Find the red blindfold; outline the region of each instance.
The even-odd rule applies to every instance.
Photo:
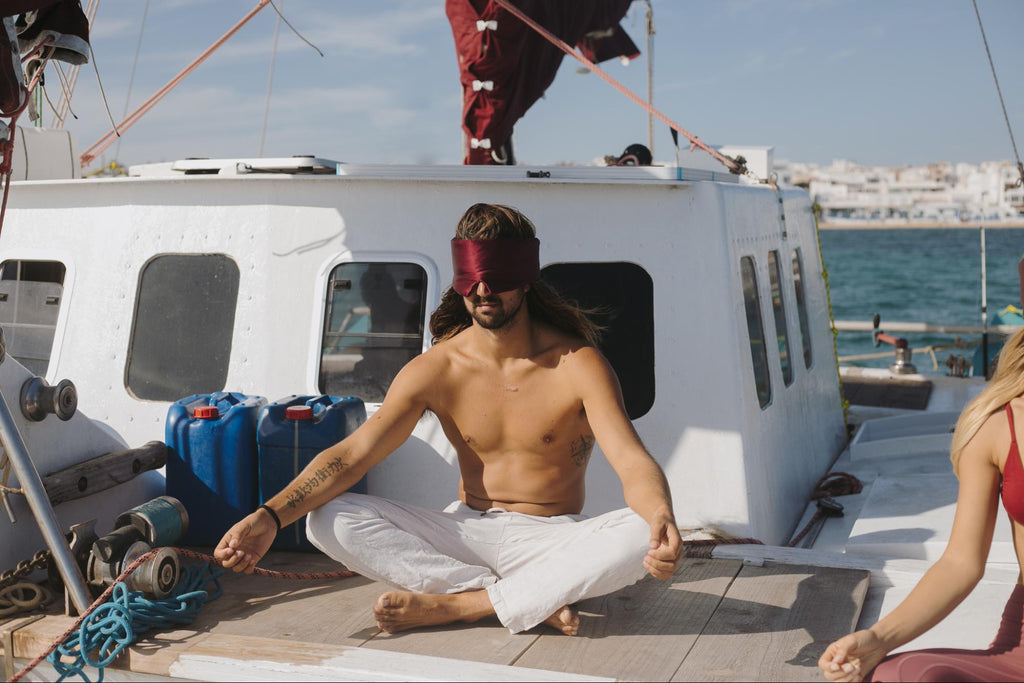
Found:
[[[506,239],[484,239],[474,240],[452,239],[451,244],[454,277],[452,285],[454,290],[463,296],[470,296],[477,284],[482,282],[493,292],[503,292],[513,290],[539,279],[539,239],[533,238],[528,240]]]

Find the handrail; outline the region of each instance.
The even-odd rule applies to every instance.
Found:
[[[971,325],[939,324],[921,322],[899,321],[887,321],[882,327],[887,332],[922,333],[953,334],[981,334],[985,332],[1006,335],[1011,335],[1021,329],[1021,325],[990,325],[984,326],[979,324]],[[872,332],[878,329],[872,321],[851,321],[836,320],[833,327],[838,331],[861,331]]]

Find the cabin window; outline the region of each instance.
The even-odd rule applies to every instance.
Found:
[[[742,286],[753,369],[758,400],[761,407],[767,406],[771,399],[771,390],[764,333],[761,312],[761,307],[754,261],[752,257],[746,256],[740,259]]]
[[[366,402],[377,403],[382,401],[392,381],[402,367],[422,351],[427,287],[427,276],[424,268],[414,263],[372,262],[352,262],[339,265],[331,272],[328,283],[318,386],[323,394],[356,396]]]
[[[782,285],[779,262],[778,252],[773,250],[768,253],[768,264],[771,298],[781,369],[785,385],[790,385],[793,380],[793,370],[789,350],[789,344],[785,305],[782,293]]]
[[[796,248],[792,255],[792,268],[800,330],[805,368],[811,368],[812,354],[807,309],[804,289],[802,279],[802,256],[800,248]]]
[[[35,375],[45,376],[48,368],[61,300],[66,269],[62,263],[54,261],[33,261],[11,260],[0,263],[0,326],[3,330],[6,352]]]
[[[579,303],[584,309],[593,309],[592,319],[604,328],[599,347],[615,371],[620,382],[627,413],[631,419],[636,419],[646,414],[653,405],[655,397],[653,281],[648,273],[639,265],[625,262],[553,263],[542,270],[541,277],[565,297]]]
[[[145,265],[140,276],[126,370],[126,386],[135,397],[150,400],[173,401],[195,394],[213,393],[224,389],[228,371],[239,282],[239,269],[233,259],[221,254],[175,254],[155,257]]]

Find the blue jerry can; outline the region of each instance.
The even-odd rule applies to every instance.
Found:
[[[260,504],[266,502],[287,486],[310,462],[318,453],[342,440],[353,432],[367,419],[363,401],[353,397],[291,395],[266,405],[260,412],[257,431]],[[304,518],[279,532],[273,546],[278,549],[316,550],[306,538]],[[366,493],[365,477],[349,490],[360,493]]]
[[[266,398],[231,392],[217,392],[210,394],[197,394],[178,401],[169,406],[165,429],[165,439],[169,449],[166,468],[167,494],[180,500],[188,512],[191,523],[180,543],[188,545],[215,545],[231,525],[259,506],[256,431],[259,410],[266,404]]]

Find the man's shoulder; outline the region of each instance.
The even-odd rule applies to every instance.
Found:
[[[575,353],[582,349],[589,349],[600,354],[596,348],[590,345],[582,338],[567,331],[559,329],[544,322],[534,321],[533,323],[538,344],[545,352],[553,352],[563,355]]]
[[[452,339],[436,343],[426,350],[409,361],[405,368],[416,373],[438,373],[451,364],[451,357],[456,347],[452,343]]]
[[[573,372],[581,372],[586,374],[590,374],[599,371],[605,371],[611,367],[609,362],[598,348],[584,344],[569,350],[563,357],[566,368]]]

